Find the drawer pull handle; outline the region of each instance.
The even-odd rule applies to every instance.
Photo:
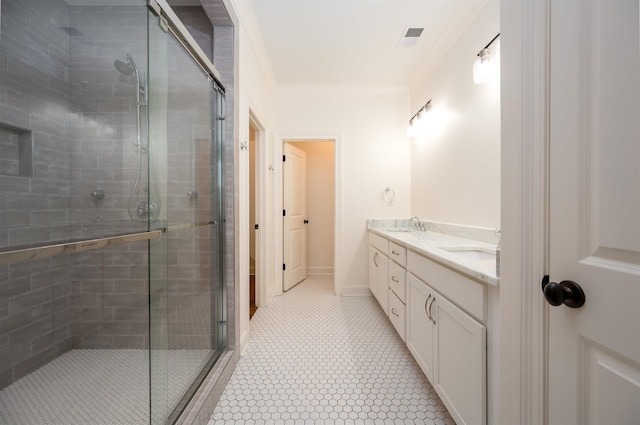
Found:
[[[436,322],[433,318],[433,315],[431,309],[432,311],[432,307],[436,299],[435,300],[435,295],[432,299],[431,303],[429,305],[429,316],[434,326],[435,324],[436,326]]]
[[[425,311],[425,312],[427,316],[430,320],[430,321],[434,321],[433,320],[430,315],[428,310],[428,306],[427,306],[432,296],[432,294],[429,294],[428,298],[426,299],[424,307]]]
[[[399,315],[395,310],[395,308],[391,308],[393,309],[391,310],[392,314],[396,316],[397,317],[399,317]]]
[[[395,276],[392,276],[391,279],[393,282],[399,283],[398,277],[397,279]]]
[[[395,255],[400,255],[400,253],[394,250],[392,250],[392,254]]]

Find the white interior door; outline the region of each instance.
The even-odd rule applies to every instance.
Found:
[[[307,277],[307,232],[305,222],[307,214],[306,175],[306,153],[289,143],[284,143],[285,160],[283,166],[284,220],[283,251],[284,264],[283,279],[283,289],[285,292]]]
[[[582,308],[570,308],[565,305],[549,306],[549,342],[548,411],[550,424],[640,424],[640,36],[638,0],[551,0],[550,175],[550,279],[554,282],[569,280],[578,282],[587,299]],[[556,292],[567,296],[567,290]]]

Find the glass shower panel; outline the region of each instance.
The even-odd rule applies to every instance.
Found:
[[[147,1],[131,0],[128,6],[114,6],[111,0],[85,2],[58,0],[1,0],[0,71],[0,252],[0,423],[60,423],[69,424],[106,423],[147,423],[149,419],[149,280],[148,239],[157,236],[148,232],[151,216],[131,216],[128,205],[138,179],[142,201],[150,199],[146,146]]]
[[[157,17],[150,13],[149,30],[150,68],[149,81],[149,135],[151,168],[156,170],[160,199],[163,205],[159,219],[151,224],[151,229],[162,229],[163,237],[151,241],[150,263],[152,308],[151,313],[151,399],[152,423],[170,422],[177,417],[224,349],[224,329],[222,280],[221,195],[221,140],[218,136],[225,120],[217,119],[222,93],[172,33],[164,30]]]

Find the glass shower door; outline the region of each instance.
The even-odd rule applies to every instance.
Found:
[[[224,296],[222,274],[222,241],[221,152],[224,118],[220,108],[224,106],[223,91],[168,28],[168,23],[149,11],[149,79],[148,108],[150,173],[154,173],[161,206],[158,219],[151,223],[151,230],[161,229],[162,237],[150,241],[149,263],[150,298],[151,423],[158,424],[172,422],[181,412],[225,347]]]

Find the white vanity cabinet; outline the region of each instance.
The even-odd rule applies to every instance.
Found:
[[[458,425],[467,424],[486,424],[487,412],[486,384],[486,327],[413,274],[408,272],[407,303],[407,318],[406,341],[408,348],[431,383]]]
[[[389,241],[389,252],[390,256],[388,276],[389,319],[403,341],[405,341],[406,307],[405,308],[406,298],[406,248],[403,247],[393,242]]]
[[[388,279],[389,259],[387,255],[388,249],[388,240],[370,232],[369,239],[369,288],[381,306],[384,312],[388,315],[389,294],[388,293]]]
[[[403,341],[405,340],[406,306],[406,258],[407,252],[406,248],[388,240],[374,233],[369,233],[369,288],[386,314]]]
[[[432,382],[434,387],[458,425],[467,424],[486,424],[487,393],[486,368],[486,327],[472,318],[442,296],[435,294],[435,301],[430,312],[434,321],[434,341],[433,345],[434,353],[434,378]]]
[[[434,362],[434,329],[430,314],[428,313],[429,305],[434,299],[435,291],[414,276],[409,273],[407,281],[407,306],[406,343],[409,350],[412,354],[430,382],[434,382],[433,378],[434,374],[433,366]]]
[[[392,323],[450,413],[457,425],[484,425],[497,422],[498,402],[498,372],[497,356],[499,340],[498,330],[499,306],[498,278],[494,273],[495,265],[486,260],[454,254],[456,249],[474,251],[468,247],[491,245],[494,229],[467,228],[438,224],[438,229],[450,229],[450,233],[428,231],[424,234],[410,234],[396,228],[397,223],[390,223],[389,228],[371,226],[369,234],[369,257],[370,287]],[[467,239],[459,234],[477,237]]]

